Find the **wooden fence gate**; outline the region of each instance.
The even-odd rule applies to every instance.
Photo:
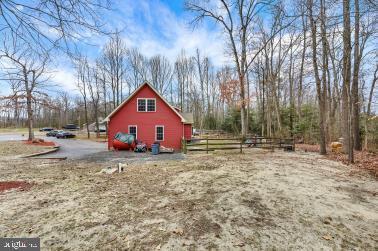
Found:
[[[258,148],[269,149],[274,150],[275,148],[279,149],[283,149],[287,151],[295,151],[295,142],[293,138],[280,138],[258,137],[249,137],[245,138],[195,138],[188,142],[183,139],[182,142],[182,150],[185,154],[190,151],[205,151],[207,152],[217,150],[239,150],[241,154],[244,148]]]

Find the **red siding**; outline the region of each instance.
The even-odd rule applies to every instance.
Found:
[[[116,133],[121,132],[128,133],[128,125],[137,125],[137,139],[147,143],[148,147],[155,141],[155,126],[160,125],[164,126],[164,139],[160,144],[166,147],[170,147],[176,149],[180,149],[184,126],[179,116],[147,85],[145,85],[124,105],[110,118],[109,124],[108,147],[112,148],[112,141]],[[156,112],[137,112],[137,98],[156,98]]]
[[[190,124],[184,124],[184,138],[187,140],[191,140],[192,132],[192,125]]]

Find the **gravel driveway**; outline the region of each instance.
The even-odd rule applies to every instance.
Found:
[[[46,155],[44,156],[53,157],[66,157],[69,159],[78,159],[85,158],[85,156],[95,154],[99,152],[107,151],[107,147],[106,143],[101,143],[88,140],[72,139],[58,139],[54,137],[37,136],[37,137],[45,139],[46,141],[50,141],[54,142],[60,146],[59,151]],[[25,140],[28,138],[19,134],[0,134],[0,141],[19,140]]]
[[[167,160],[180,160],[184,159],[184,155],[180,153],[152,155],[151,153],[135,153],[131,151],[108,151],[106,142],[101,143],[88,140],[74,139],[58,139],[54,137],[49,137],[37,135],[35,137],[46,139],[44,140],[54,142],[60,146],[59,151],[44,155],[44,157],[66,157],[69,159],[82,160],[94,162],[111,162],[115,163],[131,161],[134,163],[137,161],[146,162],[144,161]],[[27,140],[26,136],[22,136],[21,134],[0,134],[0,141],[21,140]]]

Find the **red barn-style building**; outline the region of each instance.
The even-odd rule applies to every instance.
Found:
[[[179,109],[172,106],[163,98],[153,86],[146,82],[141,85],[125,100],[112,112],[105,119],[108,124],[108,149],[112,148],[112,142],[116,133],[121,132],[130,134],[134,134],[137,140],[145,142],[149,148],[151,144],[158,141],[162,146],[176,149],[177,150],[181,149],[181,141],[183,138],[190,141],[192,133],[193,115],[190,113],[182,113]]]

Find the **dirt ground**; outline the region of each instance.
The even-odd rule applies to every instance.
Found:
[[[11,190],[0,194],[0,237],[41,237],[42,250],[143,250],[147,249],[162,250],[230,250],[273,249],[337,250],[344,249],[375,250],[378,246],[378,182],[365,172],[353,173],[351,168],[313,153],[292,153],[251,149],[242,154],[228,153],[194,154],[180,160],[165,160],[130,163],[125,172],[113,175],[97,173],[109,163],[94,163],[79,161],[30,160],[2,157],[0,163],[0,181],[11,180],[20,180],[33,183],[31,189],[25,191]]]

